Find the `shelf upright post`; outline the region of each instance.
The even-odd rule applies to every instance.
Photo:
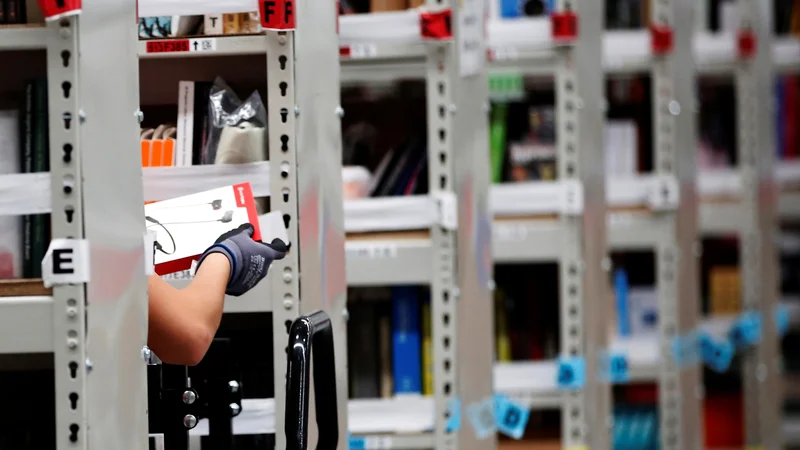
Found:
[[[565,448],[610,449],[610,385],[602,379],[599,366],[601,353],[607,350],[607,308],[600,293],[606,292],[606,272],[610,266],[606,234],[606,205],[603,136],[604,118],[604,80],[602,68],[602,51],[604,0],[558,0],[551,18],[554,42],[558,48],[555,77],[558,175],[563,191],[561,219],[563,238],[562,253],[559,260],[560,282],[561,353],[564,358],[585,358],[585,385],[581,390],[565,393],[563,410],[562,440]]]
[[[73,252],[73,267],[88,267],[89,283],[55,284],[53,290],[54,359],[56,392],[56,449],[112,448],[119,449],[147,448],[148,438],[146,366],[142,356],[147,337],[147,287],[146,283],[141,162],[138,153],[138,64],[135,27],[136,4],[127,0],[83,0],[82,13],[48,21],[47,49],[49,153],[51,165],[52,239],[81,240],[86,244]]]
[[[455,375],[454,391],[465,407],[478,404],[493,405],[493,369],[495,352],[493,290],[493,261],[491,243],[492,217],[489,202],[490,180],[489,129],[489,86],[487,74],[486,0],[464,0],[451,2],[454,43],[449,48],[456,53],[446,64],[449,81],[450,103],[444,103],[438,86],[432,86],[437,92],[429,103],[428,119],[431,123],[429,155],[432,166],[450,164],[449,176],[439,188],[455,192],[457,203],[457,230],[453,258],[457,272],[453,272],[459,296],[443,297],[442,314],[434,316],[433,322],[441,334],[435,338],[436,389],[444,389],[443,395],[448,395],[447,386]],[[498,448],[495,433],[483,438],[467,425],[456,437],[458,449],[485,450]],[[438,433],[436,449],[452,448],[445,433],[443,446]],[[452,231],[436,238],[449,245],[453,244]],[[441,391],[435,391],[440,404],[446,406],[447,398],[438,396]],[[448,330],[454,330],[453,340],[447,341]],[[438,423],[446,423],[443,416],[437,414]],[[441,178],[431,176],[431,182],[440,182]],[[447,314],[453,314],[448,324]],[[456,349],[448,347],[449,341]]]
[[[760,314],[763,334],[759,343],[746,350],[744,358],[744,383],[745,437],[748,448],[771,450],[783,448],[781,432],[780,361],[779,344],[774,317],[778,297],[777,256],[774,243],[777,224],[777,187],[774,177],[775,146],[774,141],[774,78],[772,54],[772,3],[758,0],[739,0],[740,26],[737,38],[739,58],[736,67],[737,126],[738,160],[742,183],[741,224],[740,237],[743,302],[743,311]]]
[[[434,410],[434,449],[455,450],[458,446],[457,436],[447,429],[447,420],[450,416],[449,406],[459,394],[457,390],[457,325],[458,321],[456,305],[460,297],[456,277],[456,235],[454,230],[438,222],[430,230],[432,247],[433,271],[431,286],[431,306],[432,340],[434,360],[433,378]],[[429,191],[429,196],[445,198],[454,192],[455,176],[454,165],[454,116],[458,113],[455,95],[457,72],[456,50],[451,42],[434,42],[428,44],[426,62],[426,84]],[[426,5],[429,11],[439,11],[456,3],[449,0],[427,0]]]
[[[340,120],[344,113],[340,106],[339,63],[336,2],[276,1],[272,11],[261,11],[267,37],[267,65],[271,209],[282,211],[292,245],[286,258],[272,266],[273,330],[275,393],[276,448],[286,448],[284,428],[286,360],[289,326],[297,316],[321,309],[329,314],[334,334],[339,432],[339,448],[347,448],[347,372],[345,244],[342,184],[341,131]],[[309,427],[311,446],[316,442],[316,427]],[[316,423],[313,409],[309,414],[309,423]],[[271,2],[258,2],[263,9]]]
[[[664,450],[698,450],[702,448],[702,418],[700,411],[702,392],[702,366],[683,359],[686,355],[674,355],[673,342],[693,342],[700,312],[699,299],[698,262],[699,250],[698,200],[696,190],[696,122],[697,118],[696,73],[693,51],[696,6],[694,0],[664,0],[653,3],[650,28],[653,54],[652,78],[655,184],[651,193],[651,204],[664,222],[665,235],[656,246],[656,277],[659,307],[659,327],[661,362],[659,369],[659,412],[661,445]]]

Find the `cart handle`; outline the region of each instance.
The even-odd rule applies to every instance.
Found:
[[[332,327],[328,315],[323,311],[316,311],[306,316],[301,316],[294,321],[289,332],[287,375],[287,394],[285,408],[286,419],[285,424],[287,450],[307,450],[310,364],[313,356],[316,418],[319,435],[317,450],[335,450],[338,444],[338,418],[334,348]]]

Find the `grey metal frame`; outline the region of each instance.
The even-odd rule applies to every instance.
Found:
[[[675,339],[683,339],[696,329],[700,312],[698,270],[698,201],[696,193],[696,94],[695,67],[692,51],[692,42],[696,5],[690,0],[667,0],[653,3],[651,20],[654,25],[672,30],[674,42],[672,49],[663,55],[653,56],[652,81],[654,140],[654,171],[663,181],[663,196],[677,198],[677,204],[660,213],[667,226],[665,235],[656,246],[656,274],[659,303],[659,332],[662,357],[659,372],[659,415],[662,447],[666,450],[701,449],[703,444],[701,407],[702,365],[683,367],[678,365],[672,354],[672,344]],[[669,189],[677,189],[678,193],[670,194]]]
[[[343,113],[339,104],[339,54],[336,36],[336,6],[334,2],[296,2],[297,30],[267,31],[267,65],[271,210],[281,210],[287,225],[292,248],[284,260],[275,262],[271,268],[272,293],[276,448],[285,448],[284,421],[286,359],[281,356],[287,353],[289,324],[299,315],[321,309],[329,314],[334,332],[340,449],[347,446],[347,403],[348,399],[347,360],[345,250],[344,219],[342,196],[340,119]],[[316,440],[316,427],[309,428],[311,446]],[[309,413],[310,424],[316,423],[313,408]]]
[[[143,211],[140,164],[137,151],[138,63],[135,52],[136,36],[132,26],[136,15],[135,3],[125,0],[85,0],[81,15],[61,19],[48,24],[47,53],[53,238],[86,239],[91,245],[91,284],[59,285],[53,287],[53,327],[56,389],[57,449],[103,447],[139,449],[147,447],[147,385],[142,350],[147,338],[147,314]],[[64,159],[66,145],[71,145],[71,160]],[[108,189],[109,186],[133,186],[133,189]],[[106,99],[114,98],[114,107],[109,109]],[[69,95],[64,94],[69,82]]]
[[[557,50],[555,87],[556,91],[558,176],[565,194],[561,223],[563,235],[561,257],[559,261],[561,336],[562,355],[566,357],[584,357],[586,365],[586,384],[582,390],[567,393],[562,411],[562,441],[565,448],[590,448],[602,450],[611,448],[610,426],[607,421],[611,414],[610,387],[600,376],[600,354],[607,349],[607,309],[599,292],[606,292],[606,270],[610,265],[606,240],[606,210],[604,148],[596,143],[602,142],[605,119],[604,98],[604,78],[602,74],[602,46],[604,1],[590,0],[558,0],[556,13],[572,12],[578,16],[578,28],[576,41]],[[575,209],[568,204],[575,200]]]
[[[756,52],[751,58],[741,57],[735,70],[738,120],[738,160],[743,189],[741,202],[740,235],[743,305],[743,310],[760,313],[762,320],[762,340],[753,348],[747,350],[744,359],[744,379],[745,441],[748,448],[774,450],[782,448],[781,417],[782,403],[779,389],[780,377],[780,352],[775,323],[773,319],[778,296],[777,257],[774,241],[777,225],[777,186],[774,180],[774,81],[773,62],[771,52],[773,20],[771,2],[756,0],[739,0],[740,32],[751,29],[756,41]]]

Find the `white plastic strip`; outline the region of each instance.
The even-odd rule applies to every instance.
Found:
[[[257,3],[252,0],[138,0],[138,5],[139,17],[178,16],[217,14],[249,12],[257,11]]]
[[[345,15],[340,16],[340,46],[350,46],[356,44],[378,44],[385,43],[398,45],[419,43],[423,41],[420,28],[420,12],[416,10],[407,10],[403,11]]]
[[[385,399],[352,400],[348,401],[348,430],[353,434],[392,433],[419,433],[430,431],[433,427],[434,405],[432,397],[414,396]],[[250,434],[271,434],[275,432],[275,408],[273,399],[243,399],[242,404],[242,412],[233,421],[233,433],[237,435]],[[208,435],[208,421],[203,418],[191,432],[190,435]]]
[[[51,182],[50,173],[34,173],[32,174],[16,174],[0,175],[0,216],[7,215],[20,215],[50,213],[51,208],[50,188]]]
[[[373,198],[348,201],[344,203],[345,221],[345,231],[350,232],[373,232],[407,230],[426,229],[437,223],[439,219],[439,211],[436,201],[430,196],[405,196],[403,197]]]
[[[245,182],[249,182],[255,197],[264,197],[269,195],[269,162],[256,162],[258,163],[237,164],[202,165],[185,167],[160,167],[143,169],[144,201],[155,201],[168,199]]]

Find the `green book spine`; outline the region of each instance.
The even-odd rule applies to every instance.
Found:
[[[503,160],[506,146],[506,122],[508,105],[505,103],[494,103],[492,109],[490,129],[490,155],[492,183],[500,183],[502,179]]]
[[[47,86],[46,80],[37,80],[34,91],[34,125],[33,166],[34,172],[44,172],[49,171],[48,122],[48,109]],[[47,250],[49,241],[50,221],[50,214],[41,214],[33,216],[32,269],[32,278],[42,278],[41,263]]]

